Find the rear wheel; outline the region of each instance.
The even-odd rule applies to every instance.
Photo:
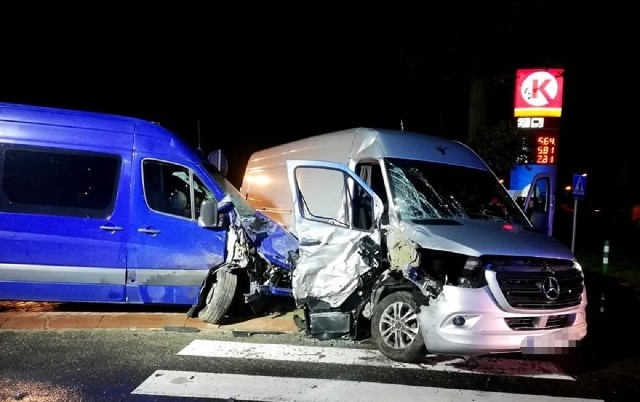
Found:
[[[205,306],[198,312],[198,317],[204,321],[209,323],[216,324],[220,323],[232,304],[238,283],[238,279],[237,275],[225,269],[221,269],[215,273],[215,280],[212,284],[208,292],[205,302]]]
[[[414,362],[425,353],[424,340],[421,334],[416,305],[410,293],[405,291],[400,291],[389,294],[374,307],[371,324],[371,330],[372,338],[381,352],[392,360],[403,362]]]

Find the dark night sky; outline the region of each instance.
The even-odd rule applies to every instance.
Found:
[[[14,102],[121,114],[160,122],[195,145],[199,119],[203,149],[222,148],[230,158],[230,179],[238,186],[249,153],[261,148],[323,132],[358,126],[398,128],[402,118],[407,129],[466,141],[467,128],[469,74],[487,71],[497,78],[492,81],[489,112],[493,121],[512,117],[515,68],[562,67],[566,69],[564,103],[559,152],[559,184],[570,183],[573,173],[588,171],[593,203],[604,201],[610,193],[620,195],[624,203],[640,202],[640,192],[634,188],[640,169],[633,164],[638,142],[632,117],[637,113],[637,75],[630,68],[637,45],[631,41],[637,24],[626,22],[633,14],[612,2],[591,7],[582,3],[538,0],[525,2],[505,1],[470,2],[452,1],[438,5],[367,9],[319,8],[305,3],[306,8],[242,5],[222,9],[214,4],[207,8],[157,9],[134,13],[130,10],[93,11],[77,9],[72,12],[40,10],[39,15],[4,12],[0,65],[0,102]]]

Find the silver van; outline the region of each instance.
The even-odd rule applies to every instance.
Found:
[[[587,335],[585,308],[587,301],[581,266],[566,246],[534,226],[484,161],[472,150],[460,142],[411,132],[362,128],[351,129],[319,135],[255,152],[248,162],[240,191],[251,206],[285,226],[298,238],[299,252],[292,271],[292,290],[297,306],[304,308],[308,332],[320,338],[371,336],[382,353],[396,361],[412,362],[425,353],[471,355],[507,352],[554,353],[573,346]]]

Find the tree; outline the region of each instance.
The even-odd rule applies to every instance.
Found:
[[[469,139],[468,145],[480,155],[496,174],[500,177],[506,177],[510,175],[510,170],[515,163],[528,163],[530,145],[526,137],[519,132],[513,120],[504,120],[495,125],[482,127]]]

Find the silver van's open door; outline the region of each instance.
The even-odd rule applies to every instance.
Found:
[[[533,179],[526,194],[521,194],[524,203],[521,207],[534,226],[550,236],[553,234],[553,223],[555,207],[555,175],[548,173],[538,173]]]
[[[310,298],[328,303],[332,307],[339,307],[357,288],[359,277],[371,269],[370,262],[361,255],[363,243],[380,245],[380,235],[379,224],[383,209],[382,201],[357,175],[342,164],[322,161],[287,160],[288,174],[294,205],[295,232],[299,241],[299,259],[294,269],[292,281],[293,294],[299,304]]]

